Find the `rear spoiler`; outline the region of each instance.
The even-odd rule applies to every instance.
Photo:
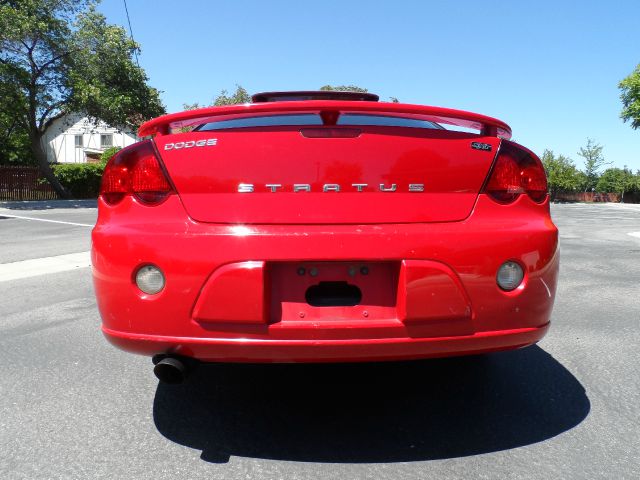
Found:
[[[439,107],[397,103],[386,103],[360,101],[312,100],[305,101],[284,101],[261,103],[251,103],[227,106],[209,107],[165,115],[151,120],[141,125],[138,133],[140,137],[155,135],[166,135],[187,127],[191,127],[219,120],[221,116],[230,119],[250,115],[263,115],[297,113],[316,113],[320,115],[325,125],[335,125],[340,114],[346,113],[381,114],[412,118],[478,130],[482,135],[495,136],[506,139],[511,138],[512,130],[506,123],[494,118],[470,112]]]

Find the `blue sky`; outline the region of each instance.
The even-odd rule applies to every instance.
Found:
[[[127,0],[135,39],[143,46],[139,64],[147,71],[152,85],[162,91],[162,98],[169,112],[181,110],[182,103],[209,103],[222,89],[233,90],[239,83],[251,93],[274,90],[316,89],[325,84],[356,84],[384,97],[395,96],[403,102],[450,107],[474,111],[502,119],[512,126],[515,139],[540,155],[545,148],[570,156],[580,168],[583,160],[576,153],[589,136],[604,146],[604,157],[615,165],[640,169],[640,133],[621,121],[618,83],[640,63],[640,1],[442,1],[275,1],[209,1]],[[111,22],[127,26],[123,0],[104,0],[99,8]]]

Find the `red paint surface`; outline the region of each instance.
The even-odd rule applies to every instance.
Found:
[[[251,261],[227,264],[215,270],[204,286],[197,300],[192,314],[194,319],[201,322],[210,322],[263,323],[267,321],[267,317],[264,287],[265,283],[264,266],[266,262],[258,262]],[[241,293],[242,301],[237,297]]]

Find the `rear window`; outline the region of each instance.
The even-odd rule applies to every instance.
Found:
[[[322,121],[319,115],[313,114],[302,114],[298,115],[275,115],[252,117],[248,117],[229,120],[224,120],[208,123],[198,128],[199,131],[204,131],[228,129],[239,128],[260,127],[310,125],[322,125]]]
[[[340,116],[337,125],[356,125],[379,126],[404,127],[434,129],[442,129],[443,127],[436,123],[428,121],[415,119],[392,116],[357,114],[346,114]]]
[[[289,114],[285,115],[275,115],[248,117],[217,121],[208,123],[200,126],[195,130],[204,131],[242,128],[261,127],[286,126],[311,126],[322,125],[322,121],[319,115],[315,114]],[[344,114],[339,117],[337,125],[348,126],[375,126],[404,127],[430,129],[443,129],[443,127],[437,123],[423,120],[392,116],[360,114]]]

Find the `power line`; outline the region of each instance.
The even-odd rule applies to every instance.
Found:
[[[124,5],[125,7],[126,15],[128,23],[130,34],[131,39],[135,44],[134,36],[133,36],[131,24],[126,0],[123,0]],[[140,68],[137,51],[135,48],[134,53],[138,67]]]

